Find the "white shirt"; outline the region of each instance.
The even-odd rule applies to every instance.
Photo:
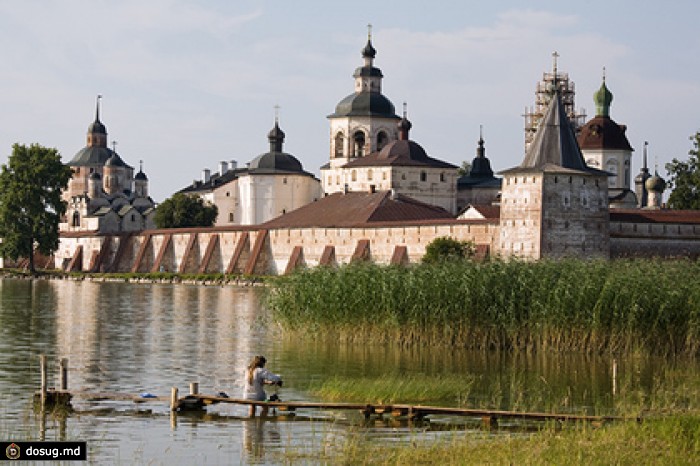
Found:
[[[243,398],[248,400],[265,401],[267,398],[266,394],[263,388],[265,382],[270,382],[275,383],[281,381],[281,377],[268,371],[266,368],[254,368],[253,377],[253,382],[251,385],[248,380],[248,371],[245,372],[245,381]]]

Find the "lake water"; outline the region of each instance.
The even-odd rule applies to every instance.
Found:
[[[318,400],[305,390],[309,383],[329,377],[375,377],[416,374],[464,376],[469,395],[455,395],[454,406],[466,402],[467,406],[500,409],[536,408],[540,410],[597,414],[615,414],[611,357],[547,354],[531,355],[418,349],[300,340],[284,336],[271,324],[269,312],[260,305],[260,288],[250,287],[111,283],[2,279],[0,285],[0,438],[7,440],[87,440],[90,462],[104,464],[279,464],[287,451],[330,453],[351,432],[360,432],[378,441],[408,441],[446,435],[455,420],[437,418],[419,428],[395,421],[364,423],[358,414],[302,411],[295,417],[247,418],[246,408],[221,404],[209,408],[205,414],[171,415],[167,403],[93,402],[74,399],[75,413],[65,417],[39,414],[32,409],[32,394],[40,387],[39,354],[46,354],[50,365],[49,386],[56,385],[58,359],[69,358],[69,388],[99,392],[148,393],[167,397],[174,385],[185,395],[190,382],[199,382],[201,393],[225,392],[234,397],[241,396],[245,367],[254,354],[265,354],[270,369],[284,377],[285,385],[279,395],[286,401]],[[697,375],[698,365],[630,356],[617,362],[616,390],[630,388],[646,394],[679,370]],[[479,428],[465,423],[461,428],[485,436]]]

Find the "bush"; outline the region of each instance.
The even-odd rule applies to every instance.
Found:
[[[475,252],[475,246],[473,242],[467,241],[461,241],[448,237],[439,237],[432,241],[426,248],[426,252],[422,259],[422,263],[436,263],[448,261],[459,261],[471,258]]]

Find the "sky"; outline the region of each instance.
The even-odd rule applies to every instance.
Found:
[[[400,111],[406,101],[412,139],[422,145],[430,156],[459,165],[474,158],[482,124],[487,156],[496,172],[520,164],[524,154],[523,111],[534,103],[535,85],[552,67],[552,52],[557,51],[559,71],[567,72],[576,85],[576,106],[594,117],[593,93],[600,87],[604,66],[607,86],[614,95],[610,117],[628,127],[627,134],[633,149],[632,176],[640,171],[644,140],[648,142],[649,166],[668,179],[664,164],[674,158],[686,160],[693,143],[688,139],[700,129],[700,1],[608,1],[562,2],[542,1],[355,1],[351,2],[247,0],[61,0],[0,0],[0,163],[5,163],[14,143],[37,144],[58,149],[66,163],[86,144],[86,128],[94,120],[96,95],[102,95],[101,118],[122,159],[137,169],[142,160],[151,195],[157,203],[200,178],[204,167],[216,172],[220,161],[236,160],[241,166],[270,149],[266,134],[274,126],[275,106],[279,106],[279,123],[286,135],[284,150],[300,159],[305,170],[320,176],[319,167],[329,160],[329,116],[339,101],[353,92],[353,70],[362,64],[361,50],[367,41],[367,25],[372,24],[372,42],[378,53],[374,63],[384,73],[383,92]]]

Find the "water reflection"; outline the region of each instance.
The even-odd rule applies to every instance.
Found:
[[[72,387],[102,391],[117,390],[145,391],[166,395],[172,385],[183,388],[194,381],[212,391],[240,391],[242,384],[241,378],[248,358],[258,349],[257,298],[254,292],[234,287],[219,288],[169,285],[129,285],[109,283],[70,282],[71,286],[56,283],[56,354],[70,356]]]
[[[54,385],[58,359],[69,358],[69,387],[93,391],[115,391],[135,394],[146,392],[167,397],[174,385],[184,394],[190,382],[199,382],[202,393],[226,392],[236,397],[242,394],[245,367],[254,354],[265,354],[270,369],[282,375],[286,383],[280,393],[282,400],[317,400],[306,390],[311,384],[337,375],[345,378],[451,374],[464,380],[468,395],[434,403],[457,406],[515,409],[534,406],[546,411],[610,413],[617,400],[612,394],[612,355],[585,356],[574,354],[476,352],[349,343],[331,339],[300,339],[282,336],[270,323],[269,314],[260,304],[258,289],[250,288],[2,279],[0,285],[0,431],[16,439],[86,440],[95,446],[93,460],[109,462],[154,462],[190,464],[245,462],[276,463],[289,444],[299,450],[337,448],[349,430],[363,429],[381,441],[410,439],[415,435],[436,435],[457,425],[462,429],[474,429],[474,424],[442,418],[421,426],[393,420],[363,422],[360,415],[305,411],[292,418],[245,419],[247,409],[219,403],[200,416],[171,416],[166,403],[136,406],[130,403],[76,401],[77,414],[61,418],[34,414],[29,407],[32,393],[39,387],[38,354],[45,353],[52,365],[49,385]],[[633,392],[644,398],[658,385],[671,387],[680,380],[698,380],[698,363],[629,356],[618,361],[619,389],[622,394]]]

